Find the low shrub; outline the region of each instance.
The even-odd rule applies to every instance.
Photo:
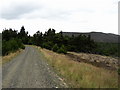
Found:
[[[3,40],[2,45],[2,54],[3,56],[9,54],[10,52],[14,52],[19,49],[22,48],[20,49],[25,49],[25,47],[19,39],[11,39],[7,41]]]
[[[59,48],[57,44],[55,44],[52,49],[54,52],[58,52],[57,51]]]
[[[46,42],[42,44],[42,48],[45,48],[51,50],[53,46],[53,43],[51,42]]]
[[[67,51],[64,45],[62,45],[57,51],[58,53],[62,53],[66,54],[67,52]]]

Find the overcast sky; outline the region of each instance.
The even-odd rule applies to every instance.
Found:
[[[118,0],[0,0],[0,31],[1,33],[4,28],[11,28],[15,29],[19,31],[22,25],[24,25],[25,29],[29,32],[30,35],[34,34],[35,32],[39,30],[43,32],[44,32],[50,28],[53,28],[58,32],[62,30],[62,31],[73,32],[89,32],[93,31],[100,32],[111,33],[118,34]]]

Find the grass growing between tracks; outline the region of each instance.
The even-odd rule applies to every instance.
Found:
[[[1,61],[0,64],[4,64],[10,61],[15,57],[20,54],[23,50],[24,49],[20,49],[15,52],[9,54],[5,56],[3,56]]]
[[[76,88],[117,88],[118,86],[118,76],[117,72],[108,70],[102,68],[96,67],[90,64],[84,63],[81,62],[81,63],[73,61],[73,60],[65,55],[61,54],[58,54],[53,52],[49,50],[44,49],[40,49],[43,54],[47,59],[48,62],[57,72],[69,86],[69,87]]]

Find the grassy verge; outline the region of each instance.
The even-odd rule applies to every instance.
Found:
[[[9,54],[5,56],[3,56],[1,61],[0,64],[6,64],[4,63],[8,62],[18,55],[24,50],[22,49],[20,49],[15,52]]]
[[[43,53],[43,54],[47,59],[48,62],[57,72],[69,86],[69,87],[76,88],[117,88],[118,86],[118,76],[117,72],[108,70],[102,68],[96,67],[90,64],[85,63],[81,63],[73,61],[72,58],[70,58],[62,54],[58,54],[48,50],[44,49],[37,48]]]

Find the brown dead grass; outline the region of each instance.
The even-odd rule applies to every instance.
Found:
[[[5,64],[5,63],[10,61],[11,59],[12,61],[12,57],[13,58],[19,54],[24,50],[20,49],[18,51],[14,52],[2,57],[2,59],[0,63],[1,64]]]
[[[67,57],[67,56],[62,54],[58,54],[54,52],[44,49],[42,49],[38,48],[43,54],[47,59],[48,62],[57,72],[69,86],[69,87],[76,88],[117,88],[118,86],[118,76],[117,72],[108,70],[101,68],[93,66],[93,65],[81,62],[81,63],[73,61],[72,58]]]

